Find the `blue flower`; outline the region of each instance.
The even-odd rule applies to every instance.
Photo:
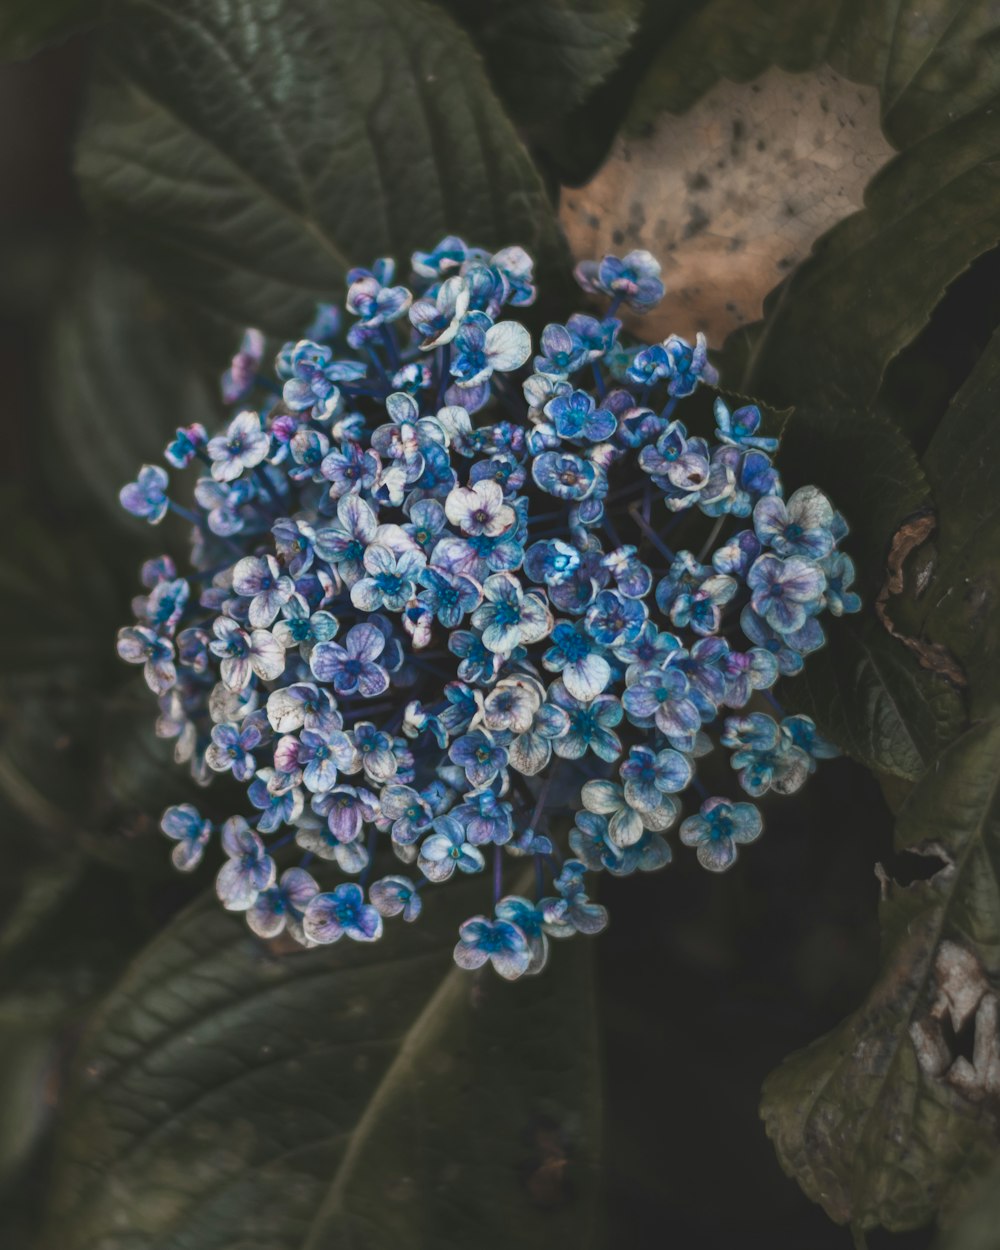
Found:
[[[410,786],[389,783],[383,790],[380,799],[381,816],[390,824],[393,841],[403,845],[409,845],[430,828],[434,818],[433,810],[425,798]]]
[[[568,759],[579,759],[589,750],[605,761],[612,762],[620,756],[622,748],[620,740],[613,730],[622,720],[624,710],[618,699],[608,694],[602,694],[588,702],[580,701],[570,693],[562,680],[552,687],[550,697],[553,704],[566,712],[570,727],[552,744],[557,756]]]
[[[212,832],[212,824],[201,817],[196,808],[191,803],[168,807],[163,814],[160,827],[165,834],[176,842],[170,857],[175,867],[186,872],[194,870],[200,862]]]
[[[465,830],[459,820],[454,815],[442,815],[433,822],[434,832],[421,843],[418,867],[429,881],[438,882],[449,879],[456,869],[465,874],[480,872],[485,866],[484,858],[478,847],[467,842]]]
[[[515,577],[507,573],[496,573],[487,578],[483,584],[483,603],[472,614],[472,624],[481,631],[483,644],[489,651],[509,657],[517,647],[537,642],[548,635],[552,627],[552,618],[544,599],[537,591],[524,591]]]
[[[606,927],[608,918],[606,909],[600,905],[589,901],[582,882],[587,868],[582,862],[570,859],[565,862],[553,886],[560,898],[544,900],[542,904],[547,932],[554,937],[566,937],[576,933],[594,934]]]
[[[213,771],[220,772],[231,771],[237,781],[248,781],[255,775],[256,765],[253,752],[261,744],[262,738],[261,730],[256,722],[249,720],[242,727],[231,723],[216,724],[212,729],[211,742],[205,753],[206,762]]]
[[[624,783],[624,797],[630,806],[640,812],[655,811],[662,805],[663,796],[681,792],[691,783],[693,772],[691,761],[686,755],[669,748],[656,751],[644,746],[635,746],[630,749],[628,757],[621,765],[619,771]]]
[[[748,844],[758,838],[762,830],[762,822],[759,810],[752,803],[732,803],[722,798],[714,797],[703,801],[699,814],[683,820],[680,829],[680,837],[684,845],[695,847],[699,863],[710,871],[721,872],[731,867],[737,857],[737,846]]]
[[[184,469],[202,452],[207,444],[207,435],[203,426],[198,422],[187,427],[177,428],[174,438],[164,451],[165,458],[174,468]]]
[[[659,262],[647,250],[633,250],[622,259],[608,254],[600,262],[582,261],[575,267],[574,276],[583,289],[591,293],[601,292],[619,299],[637,312],[646,312],[662,300],[664,292]]]
[[[351,603],[364,612],[375,612],[383,608],[397,612],[401,611],[416,594],[417,579],[425,565],[422,553],[406,550],[397,557],[389,548],[376,543],[366,549],[362,563],[366,576],[355,582],[351,589]]]
[[[309,904],[319,891],[317,883],[309,873],[300,867],[291,867],[284,872],[276,885],[262,891],[247,911],[247,923],[253,932],[265,939],[275,937],[286,929],[299,943],[306,944],[311,940],[306,938],[304,927],[304,916]]]
[[[522,933],[527,940],[531,958],[525,972],[532,976],[542,971],[546,964],[548,955],[548,940],[545,928],[545,913],[539,905],[521,896],[509,895],[499,900],[496,905],[495,912],[497,920],[509,923]]]
[[[486,479],[476,482],[467,487],[456,487],[449,492],[444,505],[447,519],[464,533],[473,536],[483,535],[493,537],[505,533],[515,525],[517,518],[514,509],[505,502],[503,490],[497,482]]]
[[[545,452],[534,459],[532,467],[532,474],[537,487],[559,499],[579,501],[587,497],[592,491],[597,481],[597,471],[592,463],[576,455],[553,452]]]
[[[347,276],[349,284],[346,302],[347,311],[360,319],[365,326],[379,326],[394,321],[406,312],[412,300],[411,294],[405,287],[388,285],[392,282],[394,266],[392,261],[383,259],[375,262],[371,271],[360,268],[350,270]]]
[[[229,860],[219,871],[216,881],[216,892],[226,910],[245,911],[255,903],[259,894],[273,885],[276,878],[276,869],[273,859],[267,854],[261,839],[247,824],[243,817],[231,817],[222,827],[222,847]]]
[[[122,488],[119,496],[122,506],[133,515],[148,520],[152,525],[162,520],[170,504],[166,494],[168,476],[164,470],[158,466],[143,465],[139,473],[136,481]]]
[[[342,646],[334,642],[322,642],[315,647],[310,656],[310,670],[318,681],[331,685],[338,695],[360,694],[363,698],[373,698],[389,688],[389,674],[377,661],[385,649],[385,637],[375,626],[370,624],[358,624],[349,629]]]
[[[496,971],[507,980],[514,980],[527,972],[532,962],[532,954],[527,937],[516,925],[506,920],[490,920],[483,916],[476,916],[464,922],[459,929],[460,939],[454,950],[454,959],[457,965],[467,970],[475,970],[489,961]]]
[[[257,829],[263,833],[273,833],[283,824],[293,824],[302,812],[303,802],[301,791],[296,787],[279,792],[273,792],[268,785],[275,777],[274,769],[258,769],[256,777],[247,790],[247,796],[253,806],[259,810],[261,814],[257,821]]]
[[[542,655],[542,664],[549,671],[561,673],[563,682],[570,695],[584,703],[592,701],[605,690],[611,678],[611,668],[603,654],[603,647],[588,637],[580,623],[558,622],[552,631],[551,638],[552,645]]]
[[[479,729],[456,739],[451,745],[449,752],[449,758],[465,771],[469,784],[476,789],[489,785],[506,768],[508,757],[506,749],[495,742],[490,735]]]
[[[259,416],[253,412],[243,412],[236,416],[230,423],[225,434],[211,439],[207,446],[207,453],[212,462],[212,475],[218,482],[229,482],[241,476],[245,470],[260,465],[270,452],[270,436],[262,429]]]
[[[796,491],[786,503],[776,496],[770,495],[758,500],[753,513],[755,531],[761,542],[783,557],[800,556],[817,561],[830,554],[834,545],[832,530],[834,512],[827,498],[816,487],[805,487]]]
[[[371,903],[383,918],[389,918],[401,914],[405,922],[413,922],[419,918],[422,908],[422,899],[416,888],[410,880],[404,877],[395,875],[382,878],[371,885],[369,892]]]
[[[159,636],[153,630],[141,627],[124,627],[118,632],[117,653],[126,662],[144,665],[144,677],[150,689],[159,696],[165,693],[175,684],[177,675],[174,660],[174,648],[170,640]]]
[[[361,833],[365,823],[374,819],[378,804],[371,792],[364,789],[346,785],[339,785],[314,797],[312,804],[313,811],[326,820],[327,829],[336,844],[345,845],[355,842]],[[300,837],[299,844],[324,856],[318,845],[308,843]],[[332,846],[324,857],[333,857]]]
[[[778,439],[759,436],[757,432],[761,422],[761,415],[757,405],[745,405],[731,412],[721,398],[715,398],[714,411],[716,423],[716,433],[721,442],[739,447],[758,449],[771,454],[777,449]]]
[[[580,566],[581,559],[579,551],[559,539],[538,541],[526,550],[524,560],[524,568],[527,575],[534,582],[550,586],[561,584],[570,578]]]
[[[620,647],[638,639],[646,622],[648,611],[645,604],[638,599],[624,597],[616,591],[604,590],[597,595],[593,603],[587,610],[585,618],[587,632],[601,646]]]
[[[289,602],[295,592],[293,578],[282,574],[277,559],[269,555],[264,557],[245,557],[237,562],[233,570],[233,590],[238,595],[251,598],[248,617],[250,624],[257,628],[266,628],[273,623],[282,607]]]
[[[304,933],[312,941],[319,944],[330,944],[345,936],[356,941],[374,941],[381,937],[383,925],[381,916],[374,906],[364,902],[364,894],[360,886],[352,882],[345,882],[335,887],[334,891],[316,894],[307,905],[303,922]]]
[[[338,633],[339,625],[338,619],[323,610],[312,612],[306,599],[296,592],[282,608],[282,619],[275,624],[272,631],[275,638],[286,651],[298,646],[304,658],[308,658],[315,644],[329,641]]]
[[[807,618],[820,610],[825,586],[825,577],[819,565],[800,557],[792,557],[785,560],[765,553],[757,559],[747,574],[747,583],[751,591],[751,606],[772,629],[787,635],[805,626]]]
[[[693,749],[696,735],[701,725],[701,719],[697,706],[689,696],[690,685],[687,676],[674,666],[665,669],[642,674],[623,692],[622,703],[625,712],[634,724],[653,722],[674,748],[680,751],[689,751]]]
[[[677,810],[676,803],[664,793],[659,796],[659,801],[655,806],[640,808],[632,803],[621,786],[606,780],[592,780],[585,783],[581,791],[581,798],[585,808],[589,811],[607,818],[609,840],[617,847],[624,848],[637,843],[646,829],[662,831],[668,828],[676,818]]]
[[[855,568],[852,560],[845,552],[835,552],[822,561],[821,565],[826,579],[825,604],[833,616],[839,616],[860,611],[861,599],[857,593],[849,589],[855,578]]]
[[[513,833],[511,805],[499,799],[492,788],[465,794],[465,802],[453,809],[453,815],[464,827],[466,839],[474,846],[490,843],[501,845],[509,841]]]
[[[519,323],[507,321],[485,327],[477,320],[467,319],[459,328],[454,338],[451,372],[460,387],[471,387],[486,381],[496,372],[511,372],[522,366],[531,354],[530,334]]]
[[[588,355],[587,346],[566,326],[555,324],[548,324],[543,331],[539,345],[541,353],[534,361],[535,373],[562,381],[578,369],[586,362]],[[564,393],[558,387],[553,394]],[[540,402],[537,407],[544,407]]]
[[[544,410],[561,438],[590,442],[602,442],[612,437],[618,425],[617,418],[605,408],[598,408],[593,397],[586,392],[577,390],[551,399],[545,406]]]
[[[462,239],[456,236],[445,236],[431,252],[414,251],[410,260],[414,270],[420,277],[435,280],[459,269],[468,256],[469,249]]]

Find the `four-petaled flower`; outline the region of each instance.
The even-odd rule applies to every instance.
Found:
[[[717,796],[703,801],[699,814],[686,818],[680,826],[680,837],[684,845],[695,847],[699,862],[710,871],[723,872],[734,863],[737,857],[737,846],[754,842],[760,835],[763,827],[759,809],[751,803],[733,803]]]

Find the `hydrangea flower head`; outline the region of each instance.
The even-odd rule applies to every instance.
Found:
[[[532,259],[518,246],[491,254],[451,235],[413,257],[405,285],[388,258],[350,271],[340,307],[324,303],[306,337],[282,346],[269,379],[264,336],[248,330],[222,382],[228,411],[214,436],[198,425],[179,429],[164,454],[172,470],[194,472],[194,511],[175,503],[166,469],[146,465],[120,495],[125,508],[154,525],[173,510],[193,526],[188,571],[166,556],[146,563],[134,623],[119,631],[119,656],[140,667],[159,704],[158,729],[202,784],[225,772],[245,793],[244,808],[216,828],[189,803],[168,808],[161,821],[177,869],[190,872],[210,852],[218,863],[216,894],[263,939],[285,933],[303,945],[377,941],[387,925],[414,924],[433,907],[437,887],[460,878],[481,879],[482,902],[458,932],[454,960],[468,970],[490,965],[508,980],[541,971],[556,939],[600,932],[609,917],[591,896],[593,875],[657,871],[672,860],[671,830],[711,872],[727,869],[764,828],[758,804],[730,795],[698,798],[697,760],[711,749],[729,752],[734,790],[755,799],[794,792],[833,750],[808,717],[779,715],[770,689],[824,643],[822,616],[859,610],[843,520],[818,488],[802,485],[787,498],[755,405],[730,409],[720,397],[703,429],[675,414],[679,401],[718,380],[702,337],[692,345],[675,335],[644,348],[621,340],[620,306],[644,312],[663,296],[660,266],[646,251],[579,265],[579,284],[606,308],[548,325],[535,345],[516,313],[536,298]]]

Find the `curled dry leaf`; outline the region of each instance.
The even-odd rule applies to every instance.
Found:
[[[667,295],[654,314],[637,322],[637,330],[649,340],[674,332],[689,336],[704,330],[711,346],[719,346],[730,331],[761,318],[763,297],[808,254],[815,239],[862,206],[865,186],[894,153],[880,130],[878,91],[854,84],[825,67],[794,75],[772,67],[751,83],[719,82],[683,115],[665,113],[647,135],[619,138],[605,164],[586,187],[562,191],[560,215],[574,255],[581,258],[637,248],[650,249],[663,263]]]

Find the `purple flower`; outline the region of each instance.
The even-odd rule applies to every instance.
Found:
[[[532,955],[527,938],[521,929],[507,920],[490,920],[482,916],[476,916],[464,922],[459,929],[460,939],[454,950],[454,958],[457,965],[468,970],[475,970],[489,961],[496,971],[507,980],[517,979],[527,971],[532,961]]]
[[[207,452],[212,462],[212,474],[216,481],[229,482],[241,476],[244,470],[259,465],[268,455],[270,448],[270,437],[261,427],[260,419],[255,412],[242,412],[231,421],[225,434],[209,440]]]
[[[262,891],[247,911],[247,924],[253,932],[264,939],[273,938],[286,929],[302,944],[310,944],[305,934],[303,922],[305,913],[310,902],[319,893],[319,887],[313,877],[301,867],[291,867],[284,872],[276,885]]]
[[[166,490],[168,483],[168,474],[158,466],[143,465],[135,482],[129,484],[122,488],[119,495],[122,506],[133,515],[148,520],[152,525],[162,520],[169,506]]]
[[[317,681],[332,685],[339,696],[360,693],[364,698],[372,698],[386,690],[389,685],[389,676],[385,668],[376,662],[385,649],[385,637],[373,624],[359,624],[352,627],[345,637],[343,646],[333,642],[320,643],[313,650],[310,657],[310,668]]]
[[[754,805],[747,803],[731,803],[721,797],[705,799],[698,815],[687,818],[680,827],[680,837],[684,845],[696,847],[698,861],[702,866],[714,872],[726,871],[737,859],[737,846],[750,843],[758,838],[762,830],[762,823],[759,811]]]
[[[260,892],[269,888],[274,884],[276,873],[274,861],[266,852],[262,841],[258,834],[251,830],[242,817],[231,817],[222,827],[222,847],[228,857],[228,862],[220,869],[216,881],[216,893],[227,910],[246,911],[254,904]]]
[[[800,557],[793,557],[783,560],[774,555],[764,554],[757,559],[747,574],[747,583],[751,591],[751,607],[776,631],[785,634],[801,629],[808,618],[821,609],[826,577],[819,565]]]
[[[184,804],[168,807],[163,814],[160,827],[165,834],[176,842],[170,857],[175,867],[184,872],[193,871],[200,862],[212,831],[211,823],[203,819],[192,804]]]
[[[139,626],[121,628],[118,634],[117,651],[119,656],[128,663],[143,664],[146,683],[153,692],[159,695],[166,693],[176,682],[176,669],[174,663],[174,648],[170,640],[159,636],[151,629]]]
[[[206,751],[206,762],[213,771],[220,772],[231,771],[237,781],[248,781],[254,776],[256,767],[253,751],[261,744],[262,736],[259,726],[254,721],[246,721],[242,727],[231,723],[224,723],[213,726],[210,744]]]
[[[339,884],[332,892],[316,894],[307,905],[303,922],[304,933],[316,944],[330,944],[345,936],[356,941],[374,941],[381,937],[383,925],[379,912],[370,904],[364,902],[364,894],[360,886],[352,882]]]
[[[439,882],[449,879],[456,869],[465,874],[480,872],[486,866],[483,856],[476,846],[467,842],[462,824],[453,815],[443,815],[434,820],[434,831],[421,845],[418,866],[428,881]]]
[[[382,917],[388,918],[401,914],[405,922],[413,922],[419,918],[422,908],[422,899],[416,888],[410,880],[404,877],[395,875],[385,877],[373,883],[368,893],[372,904]]]
[[[266,628],[273,623],[282,607],[288,603],[294,593],[294,581],[282,573],[275,557],[269,555],[264,557],[245,557],[237,562],[233,570],[233,589],[238,596],[251,598],[249,609],[249,623],[256,628]]]

